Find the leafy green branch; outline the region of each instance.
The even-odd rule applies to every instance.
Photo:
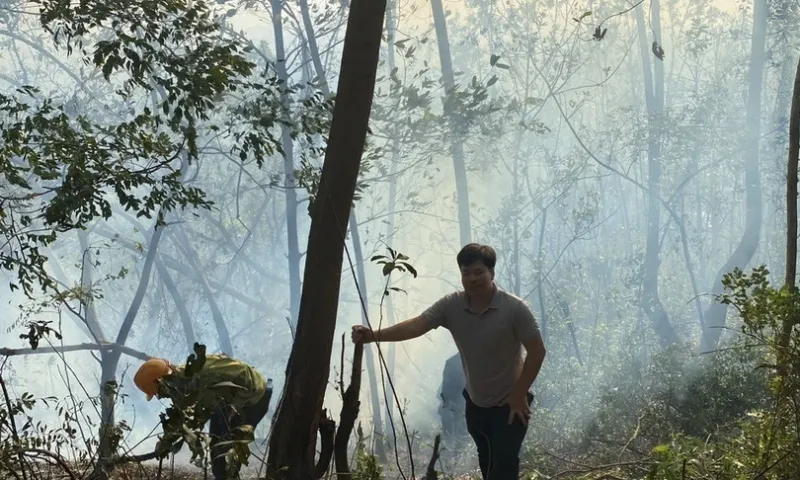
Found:
[[[256,64],[248,59],[248,46],[223,37],[211,8],[204,1],[166,0],[117,0],[75,3],[64,0],[37,0],[41,26],[52,35],[55,46],[100,69],[108,85],[114,85],[132,115],[127,121],[104,124],[102,115],[74,115],[70,105],[59,105],[32,86],[23,86],[13,95],[0,95],[0,177],[5,181],[0,200],[0,232],[5,238],[0,255],[0,268],[18,273],[12,289],[21,288],[29,298],[37,285],[46,291],[55,288],[43,267],[47,259],[39,249],[54,243],[60,233],[85,228],[97,219],[109,219],[115,205],[149,219],[160,209],[162,215],[179,207],[212,207],[204,192],[181,182],[181,171],[201,154],[196,143],[203,130],[218,131],[219,127],[208,121],[226,95],[241,89],[265,93],[273,84],[251,77]],[[133,101],[152,91],[153,106],[136,108]]]
[[[418,275],[417,270],[408,262],[409,257],[387,246],[387,250],[389,251],[389,256],[383,255],[375,255],[369,260],[379,265],[383,265],[382,269],[382,273],[386,278],[395,270],[402,272],[409,272],[415,279]],[[389,291],[406,292],[398,287],[388,287],[388,283],[383,296],[389,295]]]

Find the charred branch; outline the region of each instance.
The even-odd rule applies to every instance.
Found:
[[[343,395],[343,403],[340,418],[339,426],[335,436],[334,447],[334,453],[336,472],[339,480],[349,480],[351,473],[349,469],[348,453],[347,450],[349,440],[357,418],[360,406],[359,398],[361,382],[361,374],[363,355],[363,343],[355,344],[350,383]]]
[[[336,430],[336,422],[328,416],[326,408],[321,413],[318,430],[320,435],[321,444],[321,448],[318,460],[314,468],[314,474],[315,478],[323,478],[327,473],[334,451],[335,443],[334,438]]]
[[[441,434],[437,434],[435,438],[432,455],[427,468],[424,480],[438,480],[438,474],[435,468],[436,462],[439,460],[440,452]]]

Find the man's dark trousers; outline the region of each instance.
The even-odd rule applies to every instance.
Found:
[[[527,425],[518,418],[514,418],[512,424],[509,425],[510,406],[507,404],[500,406],[486,408],[475,405],[470,398],[465,389],[462,393],[466,400],[466,408],[465,413],[467,428],[477,447],[479,463],[482,474],[484,480],[519,480],[519,455],[523,441],[527,432]],[[528,392],[528,404],[533,402],[533,394]]]
[[[221,445],[218,444],[230,439],[232,430],[243,425],[251,425],[255,428],[268,413],[270,400],[272,391],[268,390],[257,403],[245,406],[229,420],[226,414],[230,409],[226,408],[215,411],[210,418],[209,432],[211,438],[212,474],[215,480],[227,480],[225,455],[233,446],[229,443]]]

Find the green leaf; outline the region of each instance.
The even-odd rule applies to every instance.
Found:
[[[388,276],[396,266],[392,263],[386,263],[383,268],[382,272],[384,276]]]
[[[656,446],[653,448],[653,453],[658,454],[664,454],[668,453],[671,449],[670,445],[665,444],[661,444]]]
[[[413,276],[415,279],[418,275],[418,274],[415,268],[409,264],[407,263],[403,263],[403,264]]]

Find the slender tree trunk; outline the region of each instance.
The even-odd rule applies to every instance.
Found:
[[[298,204],[296,190],[293,143],[290,126],[282,125],[281,130],[281,145],[283,150],[284,166],[284,186],[286,209],[286,217],[289,279],[290,289],[290,307],[291,325],[296,325],[299,309],[301,285],[300,268],[301,258],[299,249],[297,211]],[[283,0],[271,0],[272,10],[272,19],[275,39],[276,59],[275,65],[279,79],[282,83],[281,103],[284,110],[284,115],[289,115],[290,102],[288,97],[289,79],[286,67],[285,51],[282,18]]]
[[[379,394],[380,390],[377,381],[376,375],[379,365],[376,361],[374,349],[366,349],[367,371],[373,415],[373,448],[380,461],[386,461],[385,444],[385,438],[383,430],[382,410]],[[350,217],[351,242],[353,246],[358,284],[363,295],[364,306],[359,305],[363,325],[368,326],[367,320],[368,296],[363,254],[355,209],[352,209]]]
[[[544,241],[546,229],[547,217],[547,207],[545,207],[542,212],[540,231],[538,242],[537,265],[536,267],[538,272],[539,282],[537,288],[539,301],[540,315],[540,327],[543,341],[547,344],[549,323],[546,307],[544,292],[545,273],[544,268]]]
[[[787,21],[787,17],[772,15],[768,20],[769,27],[781,38],[778,44],[771,47],[773,52],[780,50],[781,60],[780,78],[774,101],[771,123],[773,134],[770,139],[769,155],[780,161],[786,157],[785,149],[790,140],[790,107],[793,101],[794,67],[795,50],[792,43],[794,25]],[[776,265],[783,262],[784,258],[781,254],[786,252],[781,247],[783,243],[782,233],[789,226],[784,224],[785,217],[781,218],[777,213],[781,208],[777,205],[773,205],[777,200],[767,196],[764,212],[772,220],[768,223],[765,219],[762,231],[765,239],[762,249],[764,259],[758,262],[769,265]],[[785,11],[792,11],[788,1],[783,1],[781,9]],[[778,248],[769,248],[773,244]]]
[[[709,193],[699,180],[694,180],[693,184],[694,216],[694,226],[695,232],[699,235],[706,230],[705,226],[706,222],[704,215],[703,200]],[[694,140],[691,158],[691,172],[696,172],[700,167],[700,154],[707,139],[702,134],[698,134]],[[705,246],[702,244],[697,247],[697,264],[700,270],[698,274],[700,282],[707,283]],[[700,95],[699,77],[699,73],[694,72],[694,95]],[[698,313],[702,317],[703,312]],[[703,323],[701,329],[705,328]]]
[[[88,240],[88,234],[85,230],[78,232],[79,243],[83,257],[82,266],[81,288],[84,294],[88,294],[93,286],[92,275],[92,255]],[[99,323],[94,304],[90,297],[83,297],[81,302],[85,324],[91,336],[95,342],[103,342],[107,340],[104,331]],[[50,264],[55,267],[63,282],[66,284],[67,278],[55,259],[55,255],[50,255]]]
[[[745,268],[754,256],[760,239],[763,210],[759,161],[761,102],[768,8],[765,0],[754,0],[753,28],[749,69],[749,89],[747,102],[745,143],[744,150],[746,156],[745,163],[746,214],[744,231],[740,242],[723,267],[718,271],[711,293],[718,296],[724,289],[722,282],[723,276],[737,268]],[[714,302],[705,313],[706,327],[701,339],[700,350],[705,353],[715,349],[726,324],[727,306],[720,302]]]
[[[328,380],[340,289],[344,242],[367,132],[374,91],[386,0],[354,0],[351,6],[344,42],[339,82],[331,128],[317,196],[311,209],[312,215],[296,336],[287,366],[287,378],[272,430],[267,467],[267,475],[273,479],[313,479],[317,431]]]
[[[396,124],[392,130],[391,161],[389,179],[388,208],[389,212],[386,225],[386,243],[392,246],[394,238],[397,196],[397,174],[400,157],[400,130]],[[387,51],[387,64],[390,74],[395,70],[395,43],[398,23],[397,14],[397,0],[388,0],[387,5],[386,17]],[[389,342],[386,357],[387,376],[394,378],[396,351],[396,346],[394,342]],[[387,327],[395,324],[394,307],[394,297],[392,293],[384,299]],[[387,412],[387,423],[384,432],[393,431],[392,423],[394,402],[390,396],[385,395],[384,399]],[[393,249],[398,250],[395,244]]]
[[[138,286],[116,338],[115,342],[119,345],[125,345],[143,300],[148,287],[159,244],[165,227],[155,225],[151,237]],[[121,355],[121,351],[116,350],[113,354],[113,361],[116,365]]]
[[[648,176],[647,185],[648,191],[647,236],[643,272],[643,287],[641,307],[652,324],[663,349],[678,341],[678,337],[669,320],[668,315],[660,299],[658,288],[659,279],[660,253],[659,237],[661,222],[659,197],[661,184],[661,145],[663,133],[664,99],[664,80],[663,61],[654,58],[654,78],[650,60],[651,55],[646,34],[643,11],[640,4],[636,9],[636,14],[645,86],[645,93],[648,118],[648,160],[647,164]],[[661,42],[660,27],[659,4],[658,0],[653,0],[651,7],[651,22],[656,41]]]
[[[798,194],[798,156],[800,156],[800,60],[798,62],[794,85],[794,92],[792,98],[789,131],[789,152],[787,166],[786,216],[787,222],[786,251],[786,267],[784,284],[785,288],[791,291],[796,291],[798,218],[797,200]],[[785,370],[788,363],[785,353],[790,344],[792,330],[798,322],[794,307],[784,320],[778,342],[781,349],[779,367]]]
[[[106,480],[113,467],[111,460],[119,445],[121,438],[115,423],[115,406],[118,389],[116,373],[122,352],[119,348],[108,351],[101,351],[101,366],[100,395],[101,416],[99,431],[99,441],[96,466],[90,476],[91,480]],[[115,341],[118,346],[125,344],[142,303],[148,287],[155,259],[164,228],[154,225],[147,253],[138,285]]]
[[[330,90],[327,82],[326,71],[323,66],[311,18],[307,0],[299,0],[301,15],[306,38],[312,63],[317,74],[317,78],[318,84],[326,97],[330,97]]]
[[[513,293],[518,296],[523,295],[521,288],[521,284],[522,280],[521,275],[521,237],[519,225],[519,217],[515,214],[512,218],[513,223],[512,228],[513,245],[512,254],[512,267],[513,271],[512,284]],[[520,178],[523,172],[527,174],[526,169],[520,167],[520,152],[523,135],[521,128],[516,132],[512,177],[513,186],[512,188],[514,201],[519,201],[521,197],[520,188]]]
[[[96,480],[105,480],[109,476],[108,468],[105,462],[112,457],[114,452],[111,434],[113,430],[115,401],[113,389],[116,384],[115,373],[116,367],[111,371],[108,352],[100,351],[101,377],[99,384],[100,410],[98,444],[98,450],[95,457],[97,463],[89,479]],[[86,324],[95,342],[103,342],[107,340],[97,320],[96,311],[90,295],[92,287],[92,255],[88,240],[88,232],[80,231],[78,235],[83,258],[81,284],[84,296],[81,300],[82,309]]]
[[[120,440],[115,423],[115,406],[118,390],[118,383],[116,379],[116,372],[118,365],[119,357],[115,351],[101,351],[100,355],[101,363],[100,400],[100,419],[98,445],[95,468],[89,476],[89,480],[107,480],[114,466],[109,462],[114,456]]]
[[[450,126],[450,151],[452,156],[455,178],[459,227],[461,247],[471,242],[471,231],[470,208],[468,186],[461,128],[461,123],[458,117],[458,112],[452,111],[453,102],[451,100],[455,87],[455,82],[446,23],[446,19],[441,0],[431,0],[431,4],[436,35],[445,94],[445,101],[444,114]]]

